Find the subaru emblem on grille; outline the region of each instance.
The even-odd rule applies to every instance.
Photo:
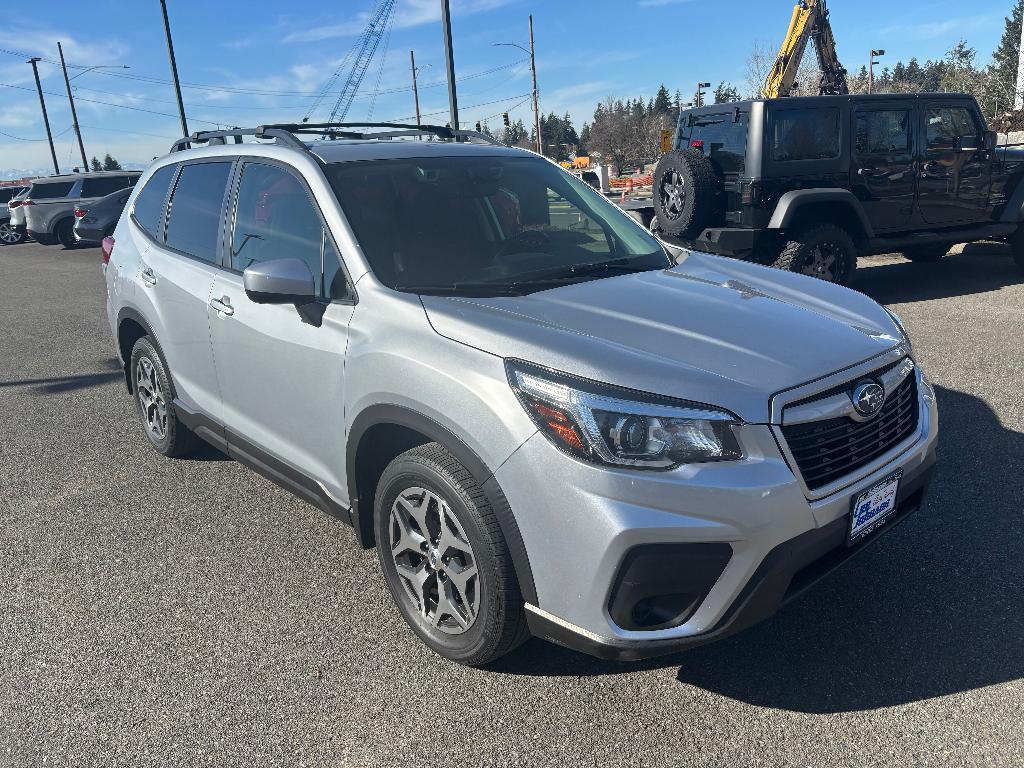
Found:
[[[866,381],[857,385],[851,394],[851,399],[853,406],[857,413],[864,417],[871,417],[877,414],[883,406],[885,399],[885,389],[875,381]]]

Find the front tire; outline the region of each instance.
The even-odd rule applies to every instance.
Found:
[[[130,359],[130,369],[133,393],[138,413],[142,421],[144,431],[154,449],[167,457],[180,457],[194,452],[198,444],[198,439],[177,417],[173,404],[173,392],[166,366],[160,353],[148,337],[142,337],[134,345]]]
[[[9,221],[0,222],[0,242],[4,245],[15,245],[21,243],[25,238],[23,234],[19,232],[11,225]]]
[[[777,268],[800,273],[842,285],[847,285],[851,279],[857,264],[857,250],[852,238],[846,230],[831,224],[821,224],[808,227],[795,233],[784,246],[779,256],[772,265]]]
[[[485,665],[511,651],[527,637],[522,596],[506,543],[489,502],[468,470],[440,444],[429,443],[405,452],[391,462],[379,481],[375,501],[375,531],[379,558],[389,590],[406,622],[426,645],[445,658],[469,666]]]
[[[57,241],[66,249],[72,249],[76,247],[77,243],[75,240],[73,230],[74,222],[67,220],[59,222],[55,230],[55,236]]]

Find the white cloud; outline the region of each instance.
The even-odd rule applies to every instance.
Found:
[[[364,30],[371,18],[371,12],[362,11],[353,18],[334,23],[324,24],[293,32],[284,38],[284,42],[311,42],[358,35]],[[414,27],[440,20],[440,4],[435,0],[399,0],[394,12],[394,29],[402,29]],[[509,4],[512,0],[455,0],[452,4],[452,16],[468,15],[490,10]]]

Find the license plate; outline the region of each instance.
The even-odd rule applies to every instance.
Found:
[[[895,510],[899,483],[902,476],[902,469],[884,479],[860,494],[853,500],[849,538],[851,544],[865,537],[885,522]]]

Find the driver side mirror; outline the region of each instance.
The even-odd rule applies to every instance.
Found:
[[[989,130],[984,132],[983,139],[983,145],[985,150],[991,151],[997,146],[997,132]]]
[[[304,261],[293,258],[283,258],[255,264],[243,271],[243,285],[249,299],[258,304],[305,304],[317,299],[314,279],[309,267]]]

